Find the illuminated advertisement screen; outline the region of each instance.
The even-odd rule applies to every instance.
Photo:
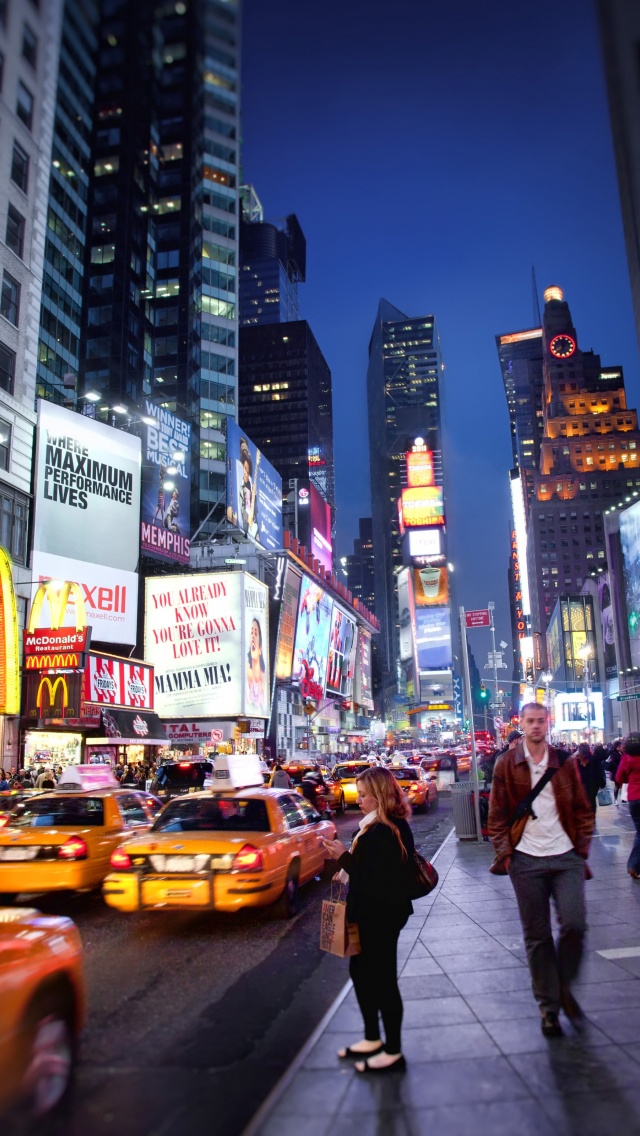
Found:
[[[409,546],[409,554],[411,557],[440,556],[442,552],[442,540],[440,528],[436,528],[418,529],[410,531],[408,536]]]
[[[334,604],[330,636],[326,686],[327,692],[345,697],[351,693],[353,674],[353,649],[355,641],[356,627],[355,622]]]
[[[332,569],[332,547],[331,532],[332,526],[331,509],[314,485],[310,482],[310,499],[311,551],[313,556],[318,559],[329,573]]]
[[[414,650],[416,629],[415,620],[415,605],[413,592],[412,569],[405,568],[398,574],[397,581],[398,611],[399,621],[399,655],[402,662],[414,658]]]
[[[604,729],[603,706],[603,696],[601,692],[591,692],[588,707],[586,698],[579,694],[559,694],[555,696],[554,704],[555,712],[555,730],[577,730],[589,728]]]
[[[304,575],[300,591],[292,673],[292,679],[306,686],[310,683],[317,685],[320,689],[320,694],[314,693],[311,697],[322,697],[324,692],[329,650],[333,601],[317,583]]]
[[[626,603],[627,630],[629,641],[631,665],[635,667],[640,666],[640,501],[620,513],[619,520],[623,567],[624,594]]]
[[[282,592],[275,666],[276,678],[281,681],[290,679],[292,670],[296,624],[301,583],[301,576],[288,564],[286,568]]]
[[[355,693],[355,701],[360,705],[368,709],[372,710],[374,706],[372,691],[371,639],[371,634],[360,626],[358,633],[356,660]]]
[[[226,497],[227,519],[231,524],[240,529],[256,543],[267,549],[282,549],[282,479],[262,453],[231,418],[227,418],[227,474]]]
[[[434,485],[433,453],[426,448],[418,451],[411,451],[406,454],[407,470],[407,483],[409,487],[429,487]]]
[[[414,568],[414,590],[416,607],[441,606],[449,604],[449,596],[448,573],[446,567],[427,566],[427,567]]]
[[[148,399],[144,401],[145,422],[142,446],[141,549],[147,555],[160,560],[189,564],[190,552],[190,462],[191,428],[190,424]]]
[[[424,487],[402,489],[402,520],[406,528],[423,527],[431,525],[444,525],[444,514],[443,491],[441,487]]]
[[[447,605],[440,607],[424,607],[417,609],[416,614],[418,659],[420,670],[435,670],[450,667],[452,663],[452,652],[450,618],[450,609]]]

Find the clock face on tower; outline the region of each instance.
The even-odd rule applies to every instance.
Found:
[[[563,359],[567,358],[573,355],[576,350],[576,342],[569,334],[559,334],[552,339],[549,346],[550,351],[555,357]]]

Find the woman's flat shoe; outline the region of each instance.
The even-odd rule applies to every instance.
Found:
[[[355,1066],[355,1071],[359,1074],[363,1075],[369,1073],[377,1075],[382,1074],[387,1074],[393,1072],[404,1071],[406,1068],[406,1058],[401,1054],[396,1060],[390,1064],[378,1067],[376,1066],[370,1066],[367,1059],[362,1062],[365,1068],[358,1068],[358,1065]]]
[[[339,1051],[337,1055],[340,1060],[354,1059],[359,1060],[366,1060],[366,1058],[376,1055],[383,1051],[384,1046],[382,1042],[380,1042],[377,1048],[365,1052],[354,1050],[349,1047],[345,1047],[344,1049]]]
[[[640,874],[634,870],[630,869],[627,869],[629,874],[631,878],[636,879],[640,879]]]

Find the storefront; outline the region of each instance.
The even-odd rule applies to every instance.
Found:
[[[262,755],[264,750],[265,719],[256,719],[239,718],[230,720],[220,719],[206,719],[194,721],[164,721],[165,748],[160,751],[159,756],[164,760],[194,755],[207,756],[220,752]]]
[[[161,722],[157,715],[151,711],[145,711],[125,709],[101,709],[100,722],[101,729],[98,735],[86,739],[86,763],[98,762],[114,765],[148,765],[153,761],[157,760],[159,752],[166,744],[166,736]]]

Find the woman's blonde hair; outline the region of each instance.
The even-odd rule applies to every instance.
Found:
[[[374,766],[366,771],[356,779],[356,783],[364,788],[368,794],[374,797],[377,804],[378,820],[392,829],[400,845],[403,858],[406,858],[406,851],[397,826],[393,820],[400,818],[407,819],[411,814],[411,807],[407,801],[397,780],[389,770],[383,767]]]

